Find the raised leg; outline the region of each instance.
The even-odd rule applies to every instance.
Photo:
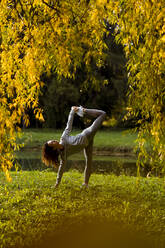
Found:
[[[105,112],[101,110],[91,109],[84,109],[84,111],[87,115],[95,117],[97,117],[90,127],[86,128],[82,133],[83,135],[90,136],[94,136],[96,132],[102,124],[103,120],[104,121],[106,114]]]

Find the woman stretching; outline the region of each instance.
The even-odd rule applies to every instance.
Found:
[[[42,151],[42,161],[48,166],[52,164],[59,168],[58,169],[56,184],[55,186],[57,187],[61,181],[65,166],[67,159],[67,157],[84,149],[84,153],[86,161],[86,164],[84,174],[84,184],[82,185],[88,186],[88,184],[91,172],[92,160],[93,143],[94,137],[98,129],[102,124],[102,123],[105,118],[106,114],[104,111],[95,109],[89,109],[73,106],[69,114],[67,125],[61,137],[60,142],[53,140],[47,141],[44,145]],[[72,130],[72,126],[75,112],[80,116],[88,115],[96,118],[92,125],[84,130],[79,134],[75,136],[69,136]],[[59,160],[58,158],[60,154],[60,166],[59,164]]]

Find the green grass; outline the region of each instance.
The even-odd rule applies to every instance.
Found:
[[[61,184],[58,189],[54,188],[56,177],[56,173],[49,170],[41,172],[35,171],[31,172],[23,171],[11,173],[13,179],[11,183],[7,182],[4,174],[0,173],[0,179],[1,183],[0,188],[0,248],[13,247],[57,247],[65,247],[69,248],[84,247],[88,248],[107,247],[111,247],[110,244],[117,241],[126,242],[126,246],[123,243],[113,247],[131,247],[150,247],[163,248],[165,244],[165,182],[163,178],[143,178],[109,175],[100,175],[92,174],[90,181],[90,185],[87,189],[82,187],[83,175],[76,171],[70,171],[65,173]],[[143,245],[136,246],[136,242],[142,235]],[[131,236],[132,230],[136,238],[131,241]],[[93,232],[93,236],[89,234],[91,230],[87,229],[92,226]],[[84,230],[89,239],[84,241]],[[54,246],[49,245],[52,241]],[[115,234],[117,238],[113,240]],[[135,242],[133,246],[131,242]],[[147,242],[148,246],[144,243]]]
[[[112,130],[108,130],[106,131],[98,131],[96,134],[94,142],[94,146],[97,147],[122,147],[120,148],[127,147],[134,148],[137,135],[136,133],[128,133],[127,131],[117,130],[118,131]],[[40,146],[45,142],[48,140],[55,139],[59,140],[63,131],[64,130],[44,129],[25,129],[24,132],[23,136],[20,140],[20,142],[25,144],[25,146],[31,147],[35,147]],[[82,131],[76,130],[71,133],[71,135],[75,135]]]
[[[95,138],[95,146],[98,147],[117,147],[121,148],[126,147],[134,148],[135,146],[135,141],[137,137],[137,135],[138,134],[129,132],[126,130],[113,130],[109,131],[98,131]]]
[[[23,134],[21,138],[19,140],[18,138],[18,143],[21,143],[25,145],[26,148],[26,146],[31,147],[36,147],[40,146],[45,142],[48,140],[54,139],[58,139],[59,140],[61,136],[62,132],[61,130],[47,129],[25,129],[24,131],[23,129]]]
[[[51,248],[56,247],[65,248],[111,248],[130,248],[134,247],[155,248],[165,248],[165,178],[142,178],[134,177],[97,174],[92,174],[90,181],[90,187],[86,189],[81,186],[83,179],[83,175],[77,171],[73,170],[64,173],[63,179],[59,188],[55,190],[56,173],[49,170],[42,171],[27,171],[11,172],[13,178],[12,183],[8,183],[1,172],[0,177],[0,248],[21,247],[42,247]],[[94,146],[100,149],[111,149],[118,150],[127,148],[131,150],[134,148],[137,134],[128,133],[118,130],[101,131],[96,134]],[[34,158],[35,158],[43,143],[51,139],[60,139],[63,130],[41,129],[26,129],[22,137],[19,142],[24,144],[26,148],[23,153],[34,151]],[[71,134],[76,135],[80,131],[76,130]],[[74,159],[80,158],[78,153]],[[138,243],[139,239],[143,243]]]

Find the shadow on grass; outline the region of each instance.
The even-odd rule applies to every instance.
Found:
[[[53,248],[57,247],[64,248],[151,248],[155,247],[153,242],[145,237],[144,234],[138,233],[133,230],[128,230],[122,227],[121,227],[120,223],[100,223],[96,221],[91,223],[81,224],[73,224],[69,230],[61,231],[61,233],[56,234],[56,230],[52,230],[51,233],[47,233],[43,240],[38,244],[32,247],[39,248]]]

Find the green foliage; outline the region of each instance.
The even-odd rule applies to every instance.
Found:
[[[165,242],[164,197],[164,179],[152,178],[140,178],[121,176],[117,177],[113,175],[92,175],[90,185],[87,189],[81,186],[83,175],[75,171],[71,171],[64,174],[63,182],[58,189],[54,188],[56,173],[49,171],[40,172],[36,171],[34,172],[12,172],[13,181],[9,184],[2,173],[0,175],[1,184],[0,189],[0,202],[1,206],[0,215],[0,240],[1,248],[8,247],[34,247],[34,244],[40,245],[40,241],[45,238],[50,239],[51,235],[56,235],[71,232],[77,223],[80,227],[84,223],[87,228],[90,223],[97,219],[103,228],[105,222],[111,221],[131,230],[135,233],[142,232],[145,238],[149,238],[155,244],[155,248],[162,248]]]
[[[78,102],[79,94],[79,90],[76,86],[75,84],[71,83],[65,79],[58,80],[54,77],[53,77],[47,81],[46,89],[44,91],[44,95],[40,97],[40,104],[44,112],[45,123],[44,121],[43,126],[43,127],[56,128],[60,128],[66,125],[67,118],[70,111],[71,106],[76,106]]]
[[[44,88],[43,87],[43,92],[39,99],[40,106],[43,109],[45,122],[39,124],[39,127],[48,128],[64,128],[67,120],[69,111],[71,106],[81,105],[85,107],[90,108],[102,109],[107,112],[107,116],[115,115],[116,121],[116,125],[122,124],[118,122],[119,116],[122,112],[124,103],[124,93],[126,90],[126,83],[123,78],[119,80],[115,79],[113,74],[109,73],[107,77],[111,82],[107,85],[100,86],[100,90],[99,91],[91,87],[84,89],[84,81],[83,81],[86,77],[83,70],[79,70],[76,74],[74,80],[68,79],[57,79],[57,76],[53,76],[49,79],[45,79],[46,84]],[[75,117],[74,126],[84,128],[84,120],[79,119]],[[30,127],[36,127],[37,122],[31,116],[31,122]],[[110,67],[106,67],[106,71],[110,70]]]

